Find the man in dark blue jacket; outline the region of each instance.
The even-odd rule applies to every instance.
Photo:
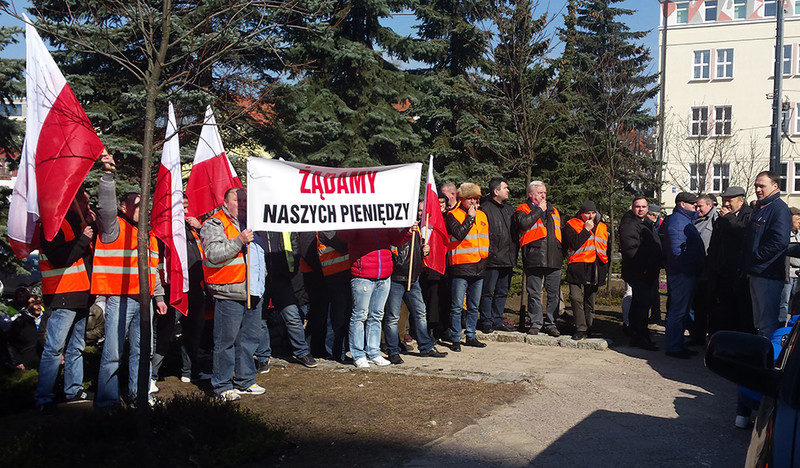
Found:
[[[686,328],[686,320],[699,273],[702,267],[705,255],[704,243],[694,223],[697,216],[695,209],[696,196],[687,192],[682,192],[676,196],[674,212],[666,219],[659,230],[665,257],[669,300],[666,324],[665,349],[668,356],[686,359],[697,353],[686,348],[684,341],[684,332]]]
[[[778,320],[780,297],[785,277],[785,251],[788,245],[792,225],[791,214],[786,203],[780,199],[779,178],[774,172],[765,171],[758,174],[754,184],[757,199],[756,208],[750,218],[745,235],[743,258],[743,269],[749,275],[754,324],[761,336],[770,337],[779,326]]]

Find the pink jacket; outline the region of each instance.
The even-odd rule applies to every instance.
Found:
[[[338,231],[337,235],[342,242],[348,243],[349,255],[351,262],[351,274],[355,277],[374,279],[384,279],[390,277],[392,273],[392,255],[390,247],[402,245],[410,239],[410,234],[407,228],[399,229],[387,228],[385,229],[369,229]]]

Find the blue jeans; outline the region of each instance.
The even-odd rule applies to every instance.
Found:
[[[297,304],[290,304],[283,308],[280,312],[286,326],[290,343],[293,349],[293,356],[298,357],[309,354],[309,346],[306,340],[303,324]]]
[[[677,352],[685,349],[684,335],[689,310],[691,306],[692,298],[697,280],[697,276],[682,274],[668,274],[667,281],[669,299],[666,323],[665,342],[665,352]],[[648,317],[644,315],[644,321]]]
[[[401,304],[404,300],[414,321],[414,328],[419,351],[424,352],[431,350],[434,346],[428,331],[426,308],[424,303],[420,286],[418,281],[411,282],[411,290],[406,291],[407,283],[392,281],[390,290],[386,305],[386,312],[383,322],[384,335],[389,355],[400,353],[398,325],[401,308]]]
[[[353,277],[351,283],[353,306],[349,329],[349,339],[352,358],[356,360],[366,357],[373,359],[381,356],[380,352],[381,324],[383,317],[384,307],[390,291],[390,278],[379,280],[365,278]]]
[[[503,325],[503,316],[512,274],[512,267],[505,268],[487,268],[484,274],[484,278],[480,303],[480,324],[485,327],[498,327]]]
[[[62,357],[64,355],[64,390],[67,399],[73,398],[82,387],[83,375],[83,352],[85,345],[84,339],[88,310],[77,311],[66,309],[55,309],[48,320],[46,330],[46,340],[38,372],[38,380],[34,398],[36,407],[54,401],[54,387]]]
[[[253,357],[258,346],[262,327],[261,320],[263,299],[253,297],[251,304],[251,308],[247,309],[245,301],[221,300],[215,301],[213,370],[211,383],[215,393],[219,394],[235,388],[246,389],[255,383],[255,378],[257,374]]]
[[[779,323],[785,323],[786,319],[789,314],[790,305],[792,297],[797,290],[798,284],[799,282],[797,277],[790,277],[783,287],[781,294],[781,300],[779,310]]]
[[[461,319],[464,300],[466,295],[467,309],[465,323],[466,330],[465,335],[467,339],[472,339],[476,338],[476,328],[478,319],[479,311],[478,311],[483,282],[483,277],[479,276],[473,277],[454,277],[452,281],[451,296],[451,306],[450,317],[451,321],[450,332],[452,343],[459,343],[462,329]]]
[[[254,354],[258,362],[267,362],[271,357],[271,339],[267,321],[268,320],[260,319],[259,343]]]
[[[750,289],[752,301],[753,317],[754,326],[758,330],[758,334],[769,338],[781,325],[778,319],[779,315],[780,295],[784,285],[784,281],[749,275]]]
[[[129,342],[128,397],[129,401],[135,401],[137,396],[138,370],[140,355],[140,305],[136,297],[124,296],[111,296],[107,299],[105,311],[105,339],[98,376],[98,390],[96,398],[96,406],[100,408],[112,406],[119,404],[119,391],[118,372],[126,338]],[[148,308],[148,312],[152,324],[152,309]],[[151,347],[153,334],[151,333]],[[149,355],[146,359],[150,361]]]

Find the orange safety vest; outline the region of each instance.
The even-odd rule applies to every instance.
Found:
[[[598,222],[594,233],[591,233],[590,237],[576,250],[568,249],[568,264],[576,263],[580,262],[585,263],[594,263],[598,257],[603,264],[608,262],[607,250],[608,236],[607,228],[605,223]],[[573,218],[566,223],[579,234],[584,228],[585,222],[581,219],[577,218]]]
[[[236,256],[219,264],[211,263],[206,257],[205,252],[201,249],[203,260],[203,267],[205,280],[207,284],[216,284],[220,285],[240,283],[244,282],[246,278],[246,265],[243,251],[239,251]],[[215,218],[221,221],[227,239],[232,239],[240,235],[240,230],[233,224],[221,208],[213,215],[209,219]]]
[[[477,263],[482,259],[487,258],[489,253],[489,242],[488,221],[485,213],[477,210],[474,224],[473,225],[463,240],[458,240],[452,236],[449,237],[447,258],[449,265],[469,264]],[[467,215],[466,211],[457,207],[449,212],[461,223],[463,223]]]
[[[545,225],[540,217],[533,225],[520,236],[520,246],[524,246],[531,242],[545,238],[547,235],[547,230]],[[553,206],[553,212],[552,216],[555,230],[555,238],[560,242],[562,242],[561,228],[561,220],[560,215],[557,209]],[[518,207],[516,211],[521,211],[529,215],[532,211],[527,201]]]
[[[341,253],[332,247],[326,246],[319,241],[319,238],[317,238],[318,253],[322,269],[323,275],[328,276],[350,269],[349,253]]]
[[[121,217],[117,217],[120,233],[112,243],[104,243],[99,236],[94,254],[91,284],[91,293],[101,295],[136,295],[140,294],[138,268],[138,228]],[[156,238],[150,233],[148,246],[149,254],[149,285],[151,294],[155,285],[156,273],[158,266],[158,250]]]
[[[80,258],[70,266],[62,268],[57,268],[53,266],[42,250],[39,257],[39,264],[42,277],[42,294],[48,295],[87,291],[91,288],[88,274],[86,270],[83,258]],[[66,242],[70,242],[76,238],[72,227],[68,221],[64,219],[60,229],[64,236]]]

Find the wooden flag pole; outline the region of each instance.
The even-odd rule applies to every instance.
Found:
[[[415,244],[415,240],[416,236],[413,230],[412,233],[411,245],[409,255],[409,268],[407,284],[407,291],[410,291],[411,287],[412,277],[412,272],[414,260]]]
[[[246,277],[246,304],[247,310],[251,308],[250,277],[250,244],[248,243],[247,247],[247,251],[245,254]]]

